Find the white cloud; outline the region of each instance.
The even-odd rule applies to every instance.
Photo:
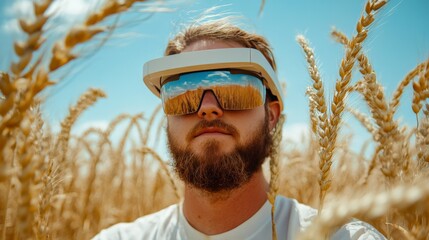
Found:
[[[33,4],[31,0],[15,0],[12,5],[6,8],[5,13],[9,16],[30,16],[33,12]]]
[[[68,19],[72,18],[75,20],[79,17],[89,14],[88,13],[95,10],[93,9],[102,1],[98,0],[56,0],[47,11],[47,14],[55,14],[61,17],[61,18]]]
[[[300,144],[308,142],[310,131],[309,125],[304,123],[296,123],[289,126],[285,124],[285,128],[283,130],[283,140],[284,140],[295,143]]]
[[[217,71],[211,74],[207,75],[208,78],[215,77],[219,76],[220,77],[224,78],[229,79],[229,77],[225,72],[219,71]]]
[[[2,27],[3,30],[8,33],[20,33],[21,29],[20,28],[17,20],[15,19],[9,19],[11,20],[6,20]]]
[[[64,24],[69,25],[78,21],[82,20],[84,16],[88,15],[89,12],[94,11],[95,8],[101,4],[103,0],[55,0],[47,10],[45,14],[51,15],[55,20],[55,25],[61,24],[64,29]],[[25,18],[27,19],[33,17],[33,5],[32,0],[14,0],[10,6],[6,7],[4,12],[7,19],[3,25],[2,28],[5,32],[10,33],[19,33],[20,29],[17,22],[16,18]]]

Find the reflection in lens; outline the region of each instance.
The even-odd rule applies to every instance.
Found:
[[[165,83],[161,89],[161,96],[165,113],[169,115],[181,115],[194,113],[198,110],[204,91],[208,90],[212,90],[223,110],[240,110],[251,109],[263,105],[265,101],[265,88],[261,80],[252,74],[234,73],[224,70],[216,70],[214,71],[205,71],[182,74],[179,79]]]
[[[224,86],[214,87],[213,90],[219,102],[224,110],[238,110],[251,109],[260,106],[264,104],[264,100],[261,95],[260,91],[256,88],[250,85],[245,86],[237,85],[230,85],[228,86]]]
[[[196,112],[198,110],[200,103],[201,97],[203,93],[204,89],[198,88],[200,89],[186,91],[185,93],[171,98],[163,98],[163,105],[165,113],[169,115],[182,115]]]

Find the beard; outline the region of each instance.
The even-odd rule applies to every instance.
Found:
[[[248,182],[255,172],[259,171],[266,157],[269,155],[272,144],[272,138],[269,132],[268,118],[266,113],[263,123],[259,124],[259,128],[250,135],[243,144],[237,145],[235,149],[228,153],[221,153],[220,148],[221,143],[217,140],[208,140],[202,145],[204,156],[198,155],[191,150],[189,146],[181,149],[167,127],[168,146],[173,159],[173,164],[174,170],[180,179],[189,185],[201,190],[211,193],[215,193],[232,190],[237,188]],[[238,135],[237,130],[232,126],[225,123],[218,119],[211,121],[203,120],[194,127],[194,130],[199,128],[212,126],[225,129]]]

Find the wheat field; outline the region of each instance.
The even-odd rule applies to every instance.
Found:
[[[15,41],[13,48],[18,60],[10,63],[10,69],[3,69],[0,74],[0,239],[89,239],[102,229],[118,222],[131,221],[141,216],[154,212],[180,200],[182,187],[158,152],[148,144],[152,137],[159,135],[165,119],[159,106],[150,116],[122,114],[109,123],[107,129],[90,128],[80,135],[71,134],[71,129],[81,114],[106,94],[100,89],[88,89],[69,110],[69,114],[61,123],[60,132],[52,132],[42,116],[43,91],[58,83],[50,77],[59,69],[63,69],[79,59],[75,49],[94,40],[94,36],[111,31],[103,20],[128,10],[141,0],[109,1],[87,16],[83,23],[68,30],[64,37],[56,41],[48,41],[45,26],[50,19],[46,12],[52,0],[34,1],[34,20],[19,19],[20,27],[27,37],[25,41]],[[429,60],[420,63],[405,76],[391,97],[387,95],[362,47],[380,10],[387,4],[385,0],[368,0],[356,25],[354,35],[348,36],[337,30],[331,31],[332,38],[344,47],[344,55],[338,70],[338,79],[332,93],[327,93],[315,60],[314,52],[307,39],[302,35],[296,36],[308,65],[308,71],[312,84],[307,91],[312,134],[300,148],[291,147],[287,142],[275,142],[279,148],[270,170],[265,166],[275,190],[272,194],[282,194],[319,209],[320,213],[312,225],[302,234],[301,239],[320,239],[353,218],[368,222],[390,239],[429,239],[429,105]],[[354,152],[346,136],[339,134],[344,124],[343,114],[346,110],[360,121],[372,136],[373,151],[370,156]],[[395,114],[400,103],[409,104],[418,119],[415,126],[402,125]],[[361,95],[370,110],[370,115],[346,105],[346,97],[353,92]],[[127,126],[118,142],[112,141],[112,134],[120,123]],[[405,88],[412,88],[413,99],[401,98]],[[50,48],[50,54],[40,54],[41,46]],[[359,74],[360,81],[352,82],[352,74]],[[132,130],[138,133],[137,141],[131,137]]]

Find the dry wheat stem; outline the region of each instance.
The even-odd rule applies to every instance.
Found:
[[[97,175],[97,167],[101,159],[102,152],[103,147],[99,147],[97,153],[93,158],[92,156],[89,168],[89,172],[88,177],[86,183],[87,183],[87,187],[85,191],[84,190],[83,204],[82,211],[80,214],[82,227],[88,219],[89,218],[88,214],[91,212],[90,207],[91,207],[90,203],[91,193],[94,193],[95,183],[94,185]],[[106,141],[99,141],[104,143]]]
[[[122,154],[122,151],[123,153],[125,147],[126,141],[128,137],[131,132],[133,126],[138,125],[138,120],[142,120],[143,119],[143,115],[141,114],[137,114],[131,118],[129,123],[121,138],[120,142],[118,146],[117,154]]]
[[[41,197],[41,207],[39,211],[40,216],[44,219],[44,223],[42,229],[47,229],[50,221],[51,213],[48,212],[52,210],[50,206],[52,195],[58,194],[58,191],[62,189],[60,184],[52,184],[56,182],[60,182],[59,179],[63,177],[63,173],[67,167],[66,162],[66,157],[68,150],[71,127],[83,111],[96,102],[98,98],[107,96],[103,91],[96,89],[90,89],[80,97],[75,107],[70,108],[69,115],[65,118],[61,124],[61,130],[57,141],[54,148],[58,155],[49,159],[48,168],[45,173],[43,189]]]
[[[167,176],[174,191],[176,198],[176,199],[180,200],[181,198],[179,194],[179,192],[175,182],[169,170],[168,169],[166,164],[158,154],[152,149],[144,146],[140,151],[140,152],[144,157],[147,153],[148,154],[152,155],[159,164],[160,164],[161,168],[163,171]]]
[[[412,240],[417,240],[413,235],[401,226],[396,224],[390,223],[386,223],[386,225],[390,226],[397,230],[402,234],[401,239]]]
[[[102,90],[96,89],[89,89],[88,91],[81,95],[77,103],[74,107],[71,107],[69,111],[69,115],[62,121],[61,125],[61,129],[56,147],[56,149],[60,149],[62,150],[57,152],[63,152],[62,156],[59,159],[58,165],[61,165],[64,160],[68,145],[70,134],[71,128],[78,118],[82,112],[95,103],[99,98],[106,97],[106,94]]]
[[[285,120],[285,115],[280,115],[279,119],[273,132],[273,144],[271,148],[270,155],[270,176],[269,191],[267,195],[269,201],[271,205],[271,212],[272,234],[272,239],[276,240],[277,236],[275,220],[274,216],[275,210],[275,200],[278,192],[279,186],[278,180],[279,176],[279,149],[282,138],[282,131]]]
[[[153,112],[150,117],[146,128],[147,130],[143,143],[143,145],[147,145],[147,141],[150,134],[150,130],[151,130],[154,123],[156,117],[162,108],[162,105],[158,105]]]
[[[158,125],[156,129],[155,139],[154,140],[153,147],[156,149],[159,145],[162,133],[161,135],[161,132],[162,130],[166,128],[164,127],[167,123],[167,119],[164,115],[159,122]]]

